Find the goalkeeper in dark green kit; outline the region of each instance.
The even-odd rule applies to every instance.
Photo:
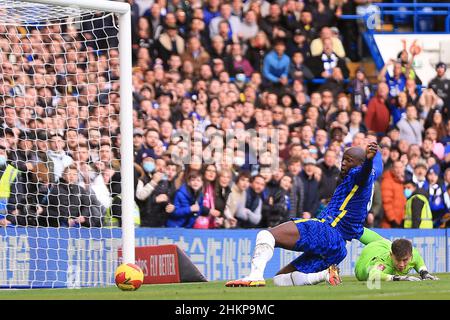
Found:
[[[355,270],[356,278],[361,281],[379,279],[385,281],[409,281],[432,280],[440,280],[429,273],[423,259],[417,249],[413,248],[411,242],[406,239],[398,239],[392,242],[382,237],[373,231],[365,228],[363,235],[359,240],[366,245],[356,263]],[[410,269],[414,269],[420,276],[420,278],[413,276],[408,276]]]

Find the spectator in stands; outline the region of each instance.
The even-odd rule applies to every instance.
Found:
[[[445,206],[444,197],[445,189],[442,184],[440,180],[440,175],[441,171],[438,164],[435,164],[429,168],[427,174],[427,181],[424,186],[425,190],[429,197],[429,202],[432,213],[433,223],[436,227],[439,226],[442,217],[447,211]]]
[[[221,36],[217,35],[212,38],[211,43],[210,57],[212,62],[213,62],[213,70],[214,68],[214,64],[222,63],[222,68],[223,66],[223,62],[227,57],[227,47],[225,46],[225,42],[223,38]],[[214,69],[214,73],[217,75],[219,74],[218,70],[222,71],[224,69],[217,69],[217,66],[215,71]]]
[[[450,168],[446,168],[448,169],[445,169],[443,177],[443,184],[442,184],[445,190],[449,189],[450,185]]]
[[[11,161],[14,167],[23,172],[26,172],[32,168],[34,163],[35,165],[39,160],[36,152],[34,146],[35,136],[34,132],[21,131],[18,136],[17,145],[17,150],[10,155]]]
[[[441,228],[446,228],[450,227],[450,188],[447,188],[446,192],[444,194],[444,199],[446,208],[446,212],[441,218],[440,223],[438,227]]]
[[[324,80],[326,81],[319,87],[319,91],[330,90],[335,98],[341,94],[347,94],[348,91],[346,82],[345,81],[345,77],[348,77],[348,71],[345,65],[344,64],[345,70],[344,68],[345,74],[345,76],[341,68],[337,67],[333,68],[332,71],[331,76],[330,76]]]
[[[325,153],[327,149],[328,139],[328,134],[326,130],[324,130],[320,129],[316,131],[315,136],[315,146],[317,147],[317,151],[318,159],[319,159],[323,158]]]
[[[216,218],[220,218],[220,211],[215,208],[215,189],[217,177],[217,170],[215,164],[209,164],[204,167],[203,172],[204,183],[203,186],[203,195],[204,193],[203,204],[204,206],[210,209],[209,212],[209,228],[215,228],[217,222]],[[217,225],[218,228],[221,225]]]
[[[367,112],[365,116],[365,123],[368,129],[374,131],[380,135],[385,134],[389,126],[390,122],[390,113],[388,108],[386,102],[388,95],[389,89],[386,83],[380,82],[377,91],[376,96],[372,97],[369,102]]]
[[[210,21],[214,18],[220,15],[220,0],[208,0],[207,2],[206,0],[203,9],[203,11],[204,21],[206,25],[209,25]]]
[[[420,52],[417,51],[417,47],[414,42],[410,50],[411,54],[411,58],[409,60],[409,55],[407,50],[406,49],[406,40],[404,43],[404,49],[398,53],[397,58],[401,64],[402,66],[402,71],[406,78],[409,79],[413,80],[415,84],[419,85],[423,83],[421,81],[420,79],[417,75],[413,68],[414,60],[415,56]]]
[[[286,209],[286,203],[285,194],[277,181],[273,177],[272,168],[269,166],[262,166],[260,170],[260,174],[264,177],[265,181],[265,188],[262,194],[262,218],[260,224],[260,226],[265,228],[269,227],[273,227],[279,224],[288,220],[289,213]]]
[[[246,55],[250,63],[253,67],[255,71],[263,72],[263,67],[266,54],[270,51],[270,42],[267,36],[263,31],[259,31],[254,38],[250,39],[248,47],[246,53]]]
[[[404,118],[406,111],[408,105],[413,105],[414,107],[414,104],[408,104],[408,97],[406,92],[400,92],[397,97],[393,100],[394,104],[390,104],[390,108],[393,119],[393,125],[397,125],[399,121],[403,118]]]
[[[225,228],[236,228],[238,222],[236,217],[237,211],[243,209],[243,204],[246,203],[246,198],[247,190],[250,185],[250,174],[245,171],[241,171],[236,179],[235,184],[231,187],[231,191],[228,197],[224,211],[225,220],[224,224]]]
[[[347,124],[348,129],[348,133],[344,141],[347,144],[351,144],[357,134],[361,134],[362,132],[363,136],[367,131],[366,127],[363,123],[363,117],[361,111],[357,110],[352,110],[350,114],[350,119],[348,125]]]
[[[348,78],[349,73],[346,65],[345,61],[341,58],[334,52],[333,43],[331,38],[327,38],[323,40],[323,49],[321,53],[317,55],[313,55],[307,64],[315,76],[315,77],[330,78],[333,74],[333,70],[338,67],[342,72],[344,78]]]
[[[39,218],[39,224],[43,226],[58,227],[101,227],[102,213],[101,207],[94,195],[89,195],[87,190],[78,185],[78,170],[76,166],[71,165],[65,168],[62,176],[58,183],[51,187],[48,196],[48,200],[46,209]]]
[[[195,36],[196,37],[200,39],[201,44],[205,49],[209,49],[210,48],[210,44],[211,38],[210,40],[208,29],[205,24],[205,23],[202,19],[198,18],[193,18],[191,22],[189,31],[187,35],[189,37]]]
[[[138,22],[135,26],[137,27],[133,29],[132,40],[133,56],[136,60],[139,54],[139,50],[146,50],[147,55],[150,57],[154,56],[154,41],[152,36],[153,32],[150,24],[148,20],[144,17],[139,17]]]
[[[308,43],[312,43],[310,42],[314,40],[317,35],[317,29],[313,21],[313,17],[312,13],[307,6],[300,14],[300,28],[305,34]],[[319,47],[319,51],[321,51],[320,49]]]
[[[436,76],[429,82],[428,87],[432,89],[437,96],[442,99],[447,107],[447,111],[446,115],[448,119],[449,113],[450,108],[448,107],[450,103],[450,96],[449,92],[450,88],[450,81],[446,75],[447,66],[444,62],[439,62],[436,66]]]
[[[310,53],[309,41],[307,39],[306,32],[299,28],[295,29],[292,37],[289,41],[287,47],[287,54],[292,57],[294,53],[299,52],[301,53],[303,58],[309,58],[311,54]]]
[[[145,133],[144,139],[144,143],[141,149],[142,150],[139,150],[135,160],[137,164],[142,164],[143,159],[147,157],[150,157],[155,158],[154,148],[156,145],[159,138],[159,134],[157,130],[153,129],[148,129]]]
[[[309,157],[303,160],[303,170],[300,174],[304,187],[304,197],[303,218],[310,218],[315,217],[320,204],[320,199],[318,191],[319,189],[319,183],[316,178],[316,162],[313,158]]]
[[[284,209],[286,213],[285,219],[289,219],[290,218],[291,206],[292,205],[291,201],[292,183],[293,179],[292,175],[288,174],[284,174],[280,180],[280,187],[282,191],[284,202]]]
[[[412,180],[416,185],[419,188],[425,188],[426,186],[426,178],[428,167],[426,162],[420,159],[414,167],[413,175],[412,176]]]
[[[220,3],[220,15],[215,17],[210,21],[209,26],[209,33],[211,38],[219,34],[219,25],[221,21],[227,22],[230,27],[230,33],[237,35],[240,29],[241,24],[240,19],[232,14],[232,6],[228,3]]]
[[[200,40],[194,36],[189,38],[186,51],[180,55],[183,62],[190,61],[192,64],[194,69],[194,73],[197,77],[199,74],[201,65],[209,63],[210,57],[208,53],[204,49],[201,45]]]
[[[425,130],[425,138],[431,140],[433,144],[433,152],[439,160],[443,160],[444,159],[445,149],[443,145],[438,139],[438,134],[436,129],[432,127],[429,128]]]
[[[339,168],[336,165],[337,161],[336,157],[336,153],[332,150],[327,150],[324,156],[323,161],[318,164],[318,167],[322,172],[321,178],[319,182],[319,199],[322,203],[326,205],[330,200],[337,186],[340,172]]]
[[[433,229],[432,215],[428,199],[428,195],[424,189],[419,188],[411,181],[405,181],[404,186],[405,187],[404,192],[407,199],[406,207],[405,212],[405,216],[404,227],[418,229],[416,228],[428,229]]]
[[[423,126],[417,119],[417,108],[413,105],[408,105],[406,108],[406,117],[403,118],[396,124],[400,131],[400,139],[407,141],[410,144],[417,144],[422,145],[422,138]]]
[[[265,17],[259,22],[261,30],[265,32],[271,40],[275,40],[278,38],[288,39],[291,35],[288,29],[283,25],[282,16],[282,11],[280,5],[277,3],[271,3],[270,5],[269,12],[268,16]]]
[[[237,226],[241,228],[253,228],[258,227],[260,223],[262,218],[262,194],[265,188],[265,179],[261,175],[257,175],[252,178],[250,186],[251,187],[246,190],[245,201],[242,208],[240,204],[238,204],[238,209],[235,216],[237,220]]]
[[[304,185],[302,179],[300,178],[301,166],[301,162],[300,158],[294,156],[289,159],[287,165],[289,174],[292,175],[293,179],[290,197],[291,209],[289,213],[291,217],[301,217],[308,218],[303,216],[304,209],[305,195]]]
[[[356,70],[355,77],[351,82],[349,86],[349,90],[352,95],[352,100],[353,104],[357,110],[362,110],[360,111],[366,112],[367,105],[372,94],[371,92],[372,90],[370,84],[365,75],[364,69],[360,67]]]
[[[174,199],[177,188],[176,181],[179,169],[177,165],[172,162],[168,162],[164,173],[161,179],[156,185],[148,200],[141,211],[141,227],[162,227],[166,224],[168,216],[175,210]]]
[[[397,97],[400,92],[404,91],[406,84],[407,77],[404,75],[409,73],[409,69],[404,72],[402,70],[402,66],[401,62],[393,59],[390,59],[383,67],[378,76],[378,81],[387,83],[389,87],[389,93],[390,97]],[[393,76],[389,75],[387,68],[392,65],[393,67]]]
[[[333,23],[334,17],[333,9],[328,4],[321,0],[315,0],[317,1],[310,2],[309,5],[311,11],[314,18],[315,25],[316,25],[318,29],[322,28],[322,30]]]
[[[52,160],[54,167],[54,171],[55,179],[58,180],[62,175],[63,171],[73,163],[73,159],[69,156],[68,156],[64,150],[65,148],[65,142],[62,136],[58,134],[53,134],[50,139],[49,149],[47,153],[48,157]]]
[[[156,167],[154,158],[148,156],[143,159],[142,166],[144,173],[138,180],[135,193],[138,200],[146,202],[150,201],[150,197],[155,188],[161,180],[164,175],[160,172],[156,172]],[[141,215],[146,215],[145,210]]]
[[[235,77],[239,73],[244,73],[245,77],[250,77],[254,71],[248,60],[243,56],[242,51],[241,45],[239,43],[235,43],[231,45],[231,55],[227,59],[225,63],[226,69],[231,77]]]
[[[427,162],[430,168],[433,164],[434,164],[438,162],[438,157],[439,156],[434,153],[434,145],[433,140],[427,137],[426,136],[423,140],[422,147],[421,145],[422,156]]]
[[[177,191],[175,195],[174,202],[175,209],[168,217],[166,224],[167,227],[176,227],[193,228],[198,217],[207,217],[209,214],[209,209],[203,205],[203,200],[204,196],[202,191],[203,183],[201,174],[199,171],[191,170],[186,177],[186,181]],[[209,227],[209,219],[207,219],[206,227]],[[199,226],[205,226],[204,222],[200,222]]]
[[[279,38],[274,41],[274,49],[264,57],[263,72],[264,78],[267,82],[267,86],[270,87],[280,89],[288,84],[289,80],[288,77],[289,73],[290,59],[285,53],[286,46],[284,40]]]
[[[214,227],[224,227],[225,221],[225,217],[224,213],[228,198],[231,192],[231,188],[230,185],[232,181],[232,172],[226,169],[222,169],[219,173],[215,188],[215,198],[214,196],[215,209],[219,211],[220,215],[214,219],[213,223]]]
[[[345,58],[345,51],[343,47],[342,43],[338,37],[334,36],[332,30],[328,26],[324,26],[320,32],[320,38],[315,38],[317,39],[312,40],[310,47],[311,47],[311,54],[314,58],[314,56],[321,56],[325,50],[325,42],[331,41],[330,47],[332,52],[339,58]]]
[[[289,69],[289,77],[293,80],[298,80],[302,81],[306,80],[310,80],[314,78],[313,74],[309,68],[303,63],[304,61],[302,53],[300,51],[296,51],[292,54],[292,58],[291,63]]]
[[[442,99],[431,89],[425,89],[419,99],[418,104],[419,109],[421,114],[421,118],[426,119],[431,111],[434,110],[439,109],[437,110],[442,110],[443,114],[448,117],[448,113],[445,113],[444,103]]]
[[[366,226],[370,228],[373,228],[371,227],[377,228],[381,227],[381,222],[384,214],[383,211],[383,205],[381,189],[380,183],[378,180],[374,182],[374,191],[372,199],[371,207],[370,207],[366,221]]]
[[[168,62],[171,55],[176,55],[180,56],[184,53],[185,49],[185,42],[183,38],[178,33],[178,28],[175,24],[171,24],[166,26],[166,31],[161,34],[158,40],[157,45],[158,56],[164,63]]]
[[[38,226],[38,218],[44,211],[44,203],[48,194],[51,183],[51,178],[52,176],[46,164],[42,163],[39,163],[32,168],[31,175],[23,176],[25,175],[19,173],[11,182],[10,196],[8,200],[6,220],[0,219],[0,225],[4,222],[8,224],[24,226]],[[5,179],[4,175],[12,174],[14,178],[14,169],[10,168],[9,170],[7,166],[2,176],[3,179]],[[11,173],[7,172],[12,169]],[[2,217],[4,213],[2,210]]]
[[[407,95],[407,98],[409,103],[414,105],[417,106],[420,95],[418,91],[419,91],[415,81],[412,79],[410,78],[406,80],[405,91]]]
[[[401,228],[404,219],[405,211],[406,198],[403,191],[404,173],[404,164],[400,161],[396,161],[393,165],[391,169],[385,172],[382,177],[381,188],[383,203],[384,215],[381,227],[384,228]]]
[[[25,196],[16,193],[26,190],[18,190],[17,186],[22,187],[26,187],[26,176],[17,169],[12,162],[8,161],[7,144],[4,138],[0,138],[0,187],[3,193],[0,199],[0,226],[6,226],[12,223],[11,219],[7,219],[8,209],[10,212],[14,210],[11,206],[11,204],[18,204],[20,200],[16,198]],[[14,186],[16,190],[11,190]],[[14,199],[11,203],[10,198]],[[8,208],[8,203],[10,207]]]
[[[145,11],[143,15],[145,17],[147,17],[151,24],[152,25],[153,35],[152,34],[153,39],[158,39],[159,36],[161,32],[161,28],[157,28],[163,26],[163,22],[162,24],[163,19],[161,11],[161,7],[158,3],[154,3],[151,7],[151,8]]]
[[[237,34],[239,39],[244,42],[250,40],[250,39],[255,37],[259,31],[259,26],[257,22],[257,17],[256,13],[252,10],[248,10],[245,14],[244,18],[241,23],[240,27]]]
[[[441,141],[445,138],[447,134],[444,121],[442,112],[438,109],[435,109],[430,112],[425,120],[424,126],[425,130],[428,130],[428,128],[433,128],[436,132],[436,138],[433,140],[437,140]]]

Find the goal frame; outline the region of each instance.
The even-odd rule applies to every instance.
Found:
[[[123,263],[135,263],[135,240],[134,219],[133,215],[134,207],[134,194],[133,145],[133,116],[132,77],[132,70],[131,11],[128,3],[114,1],[100,0],[25,0],[20,2],[67,7],[75,7],[114,13],[118,15],[119,19],[118,37],[119,43],[119,49],[120,77],[119,81],[120,85],[120,123],[121,145],[120,144],[121,177],[122,217],[122,259]]]

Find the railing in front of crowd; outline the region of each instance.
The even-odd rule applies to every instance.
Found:
[[[445,32],[450,33],[450,3],[418,3],[414,2],[410,3],[395,2],[393,3],[372,3],[370,8],[368,7],[364,14],[346,15],[341,15],[339,19],[348,20],[363,20],[366,26],[378,15],[382,23],[385,16],[394,16],[394,32],[399,24],[404,24],[409,22],[408,16],[413,16],[413,29],[414,33],[429,33],[433,31],[431,26],[434,25],[433,18],[435,16],[446,16],[445,21]],[[375,31],[374,29],[369,27],[367,31]]]

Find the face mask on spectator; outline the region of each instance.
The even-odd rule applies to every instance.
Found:
[[[404,189],[404,194],[407,199],[410,198],[413,192],[412,190],[408,189]]]
[[[148,173],[152,173],[155,169],[155,164],[152,162],[147,162],[143,163],[143,169]]]
[[[236,80],[239,82],[243,82],[241,83],[245,82],[246,78],[245,74],[243,73],[240,73],[236,74]]]
[[[2,155],[0,155],[0,167],[4,167],[6,166],[7,158],[6,156]]]

